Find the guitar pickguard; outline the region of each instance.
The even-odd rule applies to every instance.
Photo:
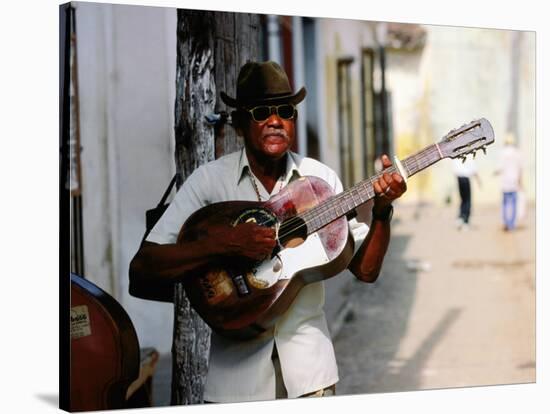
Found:
[[[300,270],[317,266],[327,263],[329,260],[324,247],[317,233],[313,233],[301,244],[296,247],[283,249],[274,257],[270,260],[263,261],[259,266],[252,271],[253,278],[265,286],[261,288],[267,288],[273,285],[279,280],[289,279]]]

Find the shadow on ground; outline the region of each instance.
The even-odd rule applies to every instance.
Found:
[[[406,333],[415,300],[419,269],[415,266],[422,266],[422,262],[415,262],[403,257],[412,238],[407,235],[393,235],[382,273],[375,284],[365,284],[352,279],[349,283],[351,310],[334,341],[339,370],[340,381],[337,390],[340,395],[412,390],[419,389],[421,385],[421,378],[426,362],[438,343],[458,318],[461,311],[456,308],[449,309],[422,342],[413,355],[405,360],[398,359],[397,354],[401,343]]]
[[[57,394],[38,394],[37,393],[36,398],[56,408],[59,407],[59,395]]]
[[[351,290],[350,301],[353,307],[338,335],[333,339],[339,368],[340,381],[337,390],[339,395],[373,392],[379,392],[381,385],[389,381],[394,372],[392,365],[400,343],[406,331],[409,317],[414,300],[418,272],[407,269],[403,255],[411,237],[393,235],[382,273],[375,284],[364,284],[354,279],[350,279]]]

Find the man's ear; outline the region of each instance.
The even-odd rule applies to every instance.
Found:
[[[231,115],[233,122],[233,126],[237,135],[244,138],[244,129],[246,125],[247,120],[242,112],[236,111],[232,111]]]

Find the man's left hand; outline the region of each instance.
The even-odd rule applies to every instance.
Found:
[[[395,172],[391,174],[387,173],[383,173],[378,180],[373,182],[373,186],[376,196],[374,199],[374,204],[373,211],[376,213],[381,213],[396,199],[400,197],[407,189],[406,183],[403,177],[399,173]],[[382,155],[381,159],[383,168],[386,169],[392,166],[392,162],[387,155]]]

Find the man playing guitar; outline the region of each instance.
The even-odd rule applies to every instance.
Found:
[[[153,300],[172,301],[172,284],[185,278],[185,274],[221,257],[240,257],[255,261],[269,258],[277,244],[275,229],[259,225],[253,221],[231,226],[214,226],[201,238],[177,243],[179,232],[187,218],[198,209],[215,202],[234,200],[264,201],[275,195],[293,181],[305,176],[319,177],[328,183],[336,193],[342,192],[342,185],[334,171],[317,161],[300,156],[290,150],[295,138],[296,105],[305,98],[305,88],[293,94],[286,73],[274,62],[249,62],[241,68],[238,79],[236,99],[221,92],[221,98],[227,105],[235,108],[232,114],[232,124],[244,139],[244,150],[229,154],[196,169],[181,187],[170,206],[146,239],[130,264],[130,291],[132,295]],[[235,402],[315,395],[331,395],[338,378],[336,362],[323,310],[324,298],[323,281],[303,286],[290,306],[280,317],[271,329],[250,340],[235,340],[212,333],[210,357],[204,400],[214,402]],[[406,182],[398,172],[382,174],[373,184],[375,194],[374,203],[364,204],[372,207],[372,219],[369,226],[353,218],[349,223],[355,243],[355,253],[347,268],[361,281],[372,283],[378,278],[389,242],[392,202],[406,192]],[[385,154],[381,159],[384,169],[393,165]]]

